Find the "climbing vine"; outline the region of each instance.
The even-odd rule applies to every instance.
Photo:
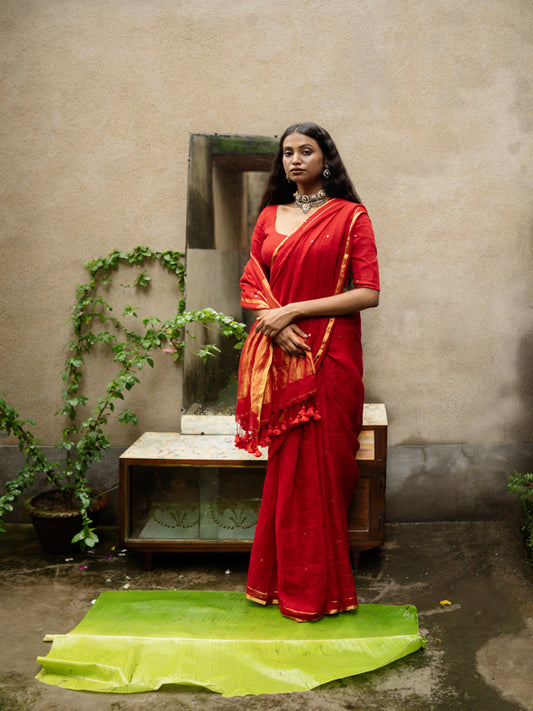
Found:
[[[0,497],[0,530],[4,530],[2,520],[17,499],[39,474],[60,489],[66,501],[81,511],[83,527],[73,540],[87,546],[94,546],[98,539],[87,511],[94,496],[87,479],[87,472],[90,465],[101,460],[103,452],[111,446],[105,428],[115,410],[126,398],[127,393],[140,381],[141,371],[147,366],[154,368],[153,352],[163,349],[171,354],[174,360],[181,360],[190,341],[188,328],[195,322],[232,340],[236,348],[240,348],[246,336],[245,325],[211,308],[193,311],[186,311],[184,296],[185,286],[184,254],[176,251],[154,251],[147,247],[139,246],[128,252],[115,250],[108,255],[85,263],[90,281],[76,287],[76,299],[71,312],[72,337],[65,346],[68,352],[62,373],[62,406],[55,414],[65,416],[66,422],[58,447],[64,451],[62,462],[50,461],[41,451],[42,442],[34,437],[28,426],[36,424],[34,420],[22,420],[16,410],[0,397],[0,429],[17,438],[20,450],[25,459],[25,465],[5,486],[6,493]],[[127,305],[119,316],[101,292],[115,285],[115,279],[122,266],[137,269],[132,284],[119,284],[125,288],[144,289],[151,283],[150,266],[159,263],[177,279],[176,314],[165,322],[156,316],[146,317],[139,323],[137,306]],[[98,344],[108,349],[117,368],[116,374],[107,384],[88,417],[81,418],[79,409],[88,406],[88,397],[81,393],[86,357]],[[208,343],[194,352],[205,361],[220,352],[216,343]],[[137,423],[137,414],[126,406],[117,416],[122,424]]]

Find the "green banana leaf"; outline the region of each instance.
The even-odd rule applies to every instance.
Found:
[[[262,607],[248,601],[243,593],[194,591],[119,591],[103,593],[77,627],[68,634],[55,636],[49,655],[36,659],[43,666],[37,678],[45,683],[71,689],[101,692],[128,693],[155,690],[166,684],[181,684],[201,686],[226,696],[242,696],[250,694],[269,694],[308,690],[330,681],[369,671],[390,663],[419,649],[425,643],[418,633],[417,610],[411,605],[361,605],[356,611],[325,617],[316,622],[298,623],[282,617],[277,606]]]

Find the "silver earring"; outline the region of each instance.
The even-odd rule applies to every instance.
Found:
[[[323,177],[326,179],[327,179],[331,177],[331,172],[329,168],[326,163],[326,165],[322,173]]]

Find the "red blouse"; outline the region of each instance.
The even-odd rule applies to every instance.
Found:
[[[365,287],[379,291],[380,287],[377,254],[374,233],[371,221],[366,211],[358,217],[355,225],[355,229],[351,244],[350,261],[350,274],[355,288]],[[277,210],[277,204],[264,209],[259,216],[252,244],[251,251],[266,268],[268,273],[277,246],[288,236],[277,231],[275,226]]]

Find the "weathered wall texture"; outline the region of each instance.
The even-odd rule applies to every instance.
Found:
[[[367,400],[386,402],[390,420],[390,444],[415,448],[439,445],[518,446],[533,441],[533,237],[532,144],[533,6],[529,0],[474,0],[464,4],[439,0],[382,0],[320,3],[246,0],[113,0],[5,0],[0,4],[2,208],[0,218],[1,391],[28,417],[34,417],[45,443],[52,444],[62,427],[52,415],[59,405],[61,367],[75,285],[84,279],[83,261],[142,243],[158,249],[185,247],[187,164],[190,133],[278,134],[294,120],[314,120],[330,129],[373,220],[379,246],[383,290],[380,308],[364,315]],[[137,430],[115,426],[113,444],[128,445],[140,430],[176,430],[179,425],[181,382],[170,361],[160,358],[156,370],[132,398],[142,418]],[[175,298],[165,286],[153,295],[150,310],[169,315]],[[402,458],[402,470],[389,469],[392,485],[408,477],[411,458]]]

